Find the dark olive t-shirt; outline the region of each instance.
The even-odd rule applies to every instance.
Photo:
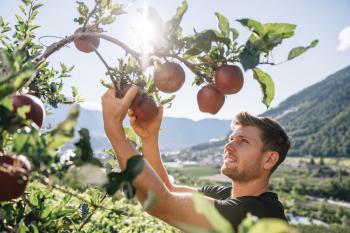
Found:
[[[266,192],[258,196],[244,196],[235,198],[231,198],[231,192],[232,188],[223,186],[215,185],[203,186],[199,191],[205,195],[214,199],[214,203],[216,208],[222,216],[226,218],[231,224],[236,232],[241,221],[247,216],[247,212],[259,218],[276,218],[281,219],[287,221],[284,213],[284,209],[278,198],[277,194],[272,192]]]

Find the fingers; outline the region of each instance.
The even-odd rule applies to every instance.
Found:
[[[133,86],[130,88],[129,89],[125,95],[122,100],[127,106],[130,106],[132,101],[135,97],[137,93],[138,89],[136,86]]]
[[[102,95],[101,99],[102,103],[103,101],[108,99],[116,97],[115,96],[115,92],[116,92],[114,88],[110,88],[108,89],[107,89],[105,93]]]
[[[157,121],[161,121],[163,114],[163,106],[159,106],[158,109],[158,113],[156,117],[156,121],[159,122]]]
[[[132,109],[128,109],[128,116],[130,117],[134,116],[134,111]]]
[[[129,117],[130,124],[133,128],[136,124],[136,118],[134,115],[133,117]]]

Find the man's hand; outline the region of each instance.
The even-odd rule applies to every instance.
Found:
[[[132,86],[128,91],[122,99],[116,98],[116,89],[108,89],[101,98],[104,126],[107,136],[114,134],[115,130],[119,130],[122,126],[122,122],[126,115],[128,109],[137,93],[137,87]]]
[[[133,110],[129,109],[128,113],[130,121],[130,124],[137,135],[144,141],[151,138],[158,138],[159,131],[162,119],[163,112],[163,108],[161,105],[158,110],[158,113],[156,117],[150,121],[144,122],[137,121],[136,117]]]

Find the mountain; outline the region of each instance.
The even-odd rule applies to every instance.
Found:
[[[163,117],[160,135],[160,146],[162,151],[172,151],[190,147],[197,144],[224,137],[230,129],[230,120],[209,119],[205,119],[198,121],[194,121],[190,119],[183,118]],[[91,139],[91,143],[94,149],[98,151],[111,148],[110,144],[104,132],[102,116],[102,112],[97,110],[92,110],[81,107],[76,130],[83,128],[89,129]],[[45,126],[54,126],[61,121],[67,116],[69,110],[69,106],[63,105],[56,109],[51,109],[52,114],[48,115],[45,121]],[[67,143],[63,149],[73,148],[76,138],[73,142]],[[130,127],[128,120],[125,120],[125,126]],[[78,137],[77,132],[75,137]]]
[[[277,120],[286,130],[291,139],[291,148],[288,155],[293,156],[303,156],[307,155],[318,156],[330,156],[335,157],[350,156],[350,66],[345,68],[329,76],[323,80],[301,91],[282,102],[276,107],[265,112],[260,116],[267,116]],[[223,148],[227,141],[227,137],[219,141],[204,143],[183,150],[175,156],[181,160],[189,160],[202,161],[210,158],[214,161],[219,160],[222,155]]]
[[[264,113],[263,116],[269,116],[279,121],[286,129],[292,140],[292,145],[289,155],[303,155],[332,156],[350,156],[350,66],[349,66],[329,76],[324,80],[309,87],[283,101],[279,106]]]

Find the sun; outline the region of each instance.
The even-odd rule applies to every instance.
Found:
[[[139,44],[141,50],[143,54],[145,54],[153,52],[153,46],[156,42],[157,39],[156,36],[157,29],[154,21],[151,20],[148,14],[149,7],[146,5],[144,5],[140,12],[140,16],[138,17],[137,18],[134,27]]]

